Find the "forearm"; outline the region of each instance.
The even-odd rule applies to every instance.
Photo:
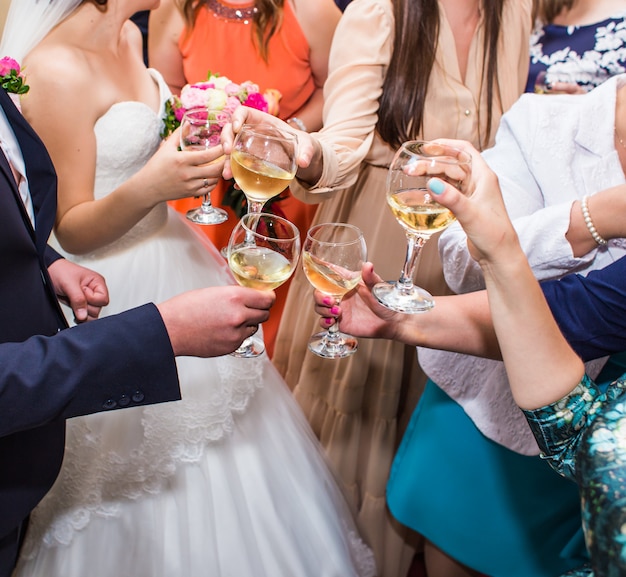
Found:
[[[312,95],[302,107],[294,113],[292,117],[299,119],[304,125],[307,132],[316,132],[320,130],[323,124],[322,119],[322,115],[324,100],[322,88],[316,88]],[[288,119],[287,122],[294,128],[301,129],[301,127]]]
[[[525,257],[519,248],[512,245],[509,250],[504,249],[499,252],[497,260],[481,261],[485,277],[494,327],[500,347],[515,401],[523,409],[533,409],[547,405],[567,395],[580,380],[584,372],[583,364],[562,335],[552,315],[541,290]],[[546,387],[546,380],[550,381],[550,386]]]
[[[620,185],[597,193],[588,198],[587,205],[592,222],[599,235],[606,240],[626,237],[626,218],[616,218],[616,215],[626,215],[626,185]],[[570,218],[570,225],[565,237],[570,244],[575,257],[580,257],[594,250],[598,245],[591,235],[583,216],[581,208],[581,202],[577,200],[572,204]]]
[[[460,295],[436,297],[436,306],[428,313],[417,315],[401,315],[395,331],[395,339],[409,345],[449,351],[501,360],[501,353],[494,329],[486,291],[485,290]]]
[[[63,249],[73,254],[85,254],[103,247],[115,241],[127,232],[138,222],[149,213],[153,206],[147,195],[138,193],[140,185],[134,184],[134,180],[130,179],[116,190],[102,198],[81,203],[74,206],[61,215],[58,219],[55,229],[56,236]]]

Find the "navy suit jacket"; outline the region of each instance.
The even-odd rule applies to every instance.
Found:
[[[54,222],[56,207],[56,176],[50,159],[43,144],[1,88],[0,103],[13,128],[23,154],[35,213],[35,229],[30,223],[6,158],[0,153],[0,545],[4,549],[4,560],[17,554],[17,544],[11,545],[12,535],[51,486],[57,476],[63,456],[66,418],[106,410],[180,399],[180,393],[174,355],[161,317],[153,304],[68,329],[46,268],[60,256],[46,244]],[[0,576],[9,575],[11,569],[0,555]]]

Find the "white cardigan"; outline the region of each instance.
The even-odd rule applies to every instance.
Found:
[[[584,274],[603,267],[626,254],[626,239],[612,240],[607,248],[599,248],[581,258],[575,258],[566,239],[572,203],[577,199],[626,182],[614,143],[616,89],[626,84],[626,74],[612,78],[586,95],[566,96],[525,94],[503,117],[496,138],[496,145],[482,154],[498,176],[507,208],[535,274],[539,280],[557,278],[574,271]],[[503,363],[464,355],[418,348],[420,364],[428,376],[461,405],[483,434],[510,449],[526,455],[538,455],[538,448],[524,418],[512,399]],[[484,288],[482,273],[467,251],[466,235],[456,222],[440,237],[439,248],[447,283],[456,293],[468,292]],[[606,359],[587,363],[587,371],[593,377],[597,376]]]

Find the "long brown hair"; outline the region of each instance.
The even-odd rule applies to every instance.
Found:
[[[393,5],[395,31],[392,58],[385,78],[379,107],[377,129],[383,140],[396,149],[404,142],[418,136],[423,127],[426,93],[436,54],[440,27],[440,16],[437,0],[394,0]],[[487,138],[491,131],[494,97],[499,96],[497,50],[500,33],[504,0],[482,0],[482,10],[484,17],[483,83],[487,82],[487,120],[485,133]],[[479,133],[479,144],[483,146],[482,137]]]
[[[255,0],[255,4],[256,12],[252,19],[253,26],[251,31],[253,40],[262,58],[267,62],[268,54],[268,44],[273,35],[277,32],[282,22],[284,4],[285,0]],[[188,30],[192,29],[196,20],[197,14],[202,7],[206,4],[206,0],[178,0],[181,11]]]
[[[558,14],[564,9],[571,10],[576,0],[534,0],[533,5],[533,17],[540,20],[544,23],[551,23]]]

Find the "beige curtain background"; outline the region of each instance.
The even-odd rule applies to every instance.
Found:
[[[8,10],[10,4],[10,0],[0,0],[0,30],[1,32],[4,28],[5,21]],[[4,56],[6,55],[0,55],[0,57]]]

